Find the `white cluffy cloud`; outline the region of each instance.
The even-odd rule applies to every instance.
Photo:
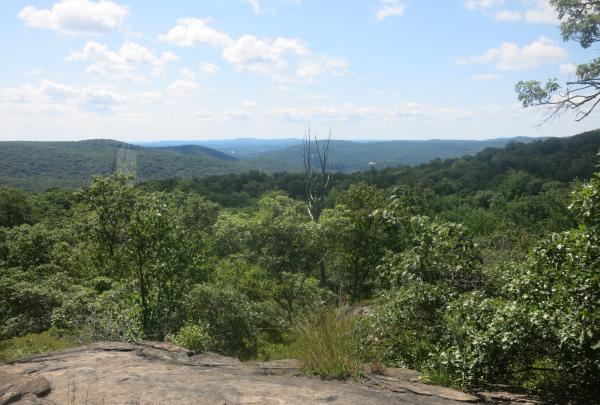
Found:
[[[145,79],[144,75],[138,71],[145,66],[150,68],[150,72],[154,77],[163,74],[167,64],[178,59],[172,52],[164,52],[159,56],[151,52],[149,49],[131,41],[125,42],[118,51],[110,51],[107,46],[94,41],[88,41],[81,51],[71,53],[66,59],[68,61],[86,61],[90,63],[86,71],[86,73],[99,75],[114,79]]]
[[[501,10],[496,13],[495,18],[497,21],[510,22],[514,22],[522,20],[522,15],[520,12],[512,10]]]
[[[246,121],[252,119],[252,115],[244,110],[233,110],[217,111],[199,110],[194,113],[195,117],[200,120],[210,122],[217,122],[240,121]]]
[[[577,65],[576,65],[572,63],[567,63],[565,64],[561,64],[559,67],[560,73],[565,75],[569,75],[573,76],[576,75]]]
[[[233,41],[228,34],[214,29],[208,25],[213,21],[209,18],[205,19],[191,18],[178,19],[176,27],[171,28],[166,34],[158,36],[160,40],[166,42],[182,46],[190,47],[202,45],[209,45],[217,47],[226,47],[231,45]]]
[[[495,6],[498,6],[504,3],[504,0],[466,0],[464,3],[465,8],[469,10],[476,10],[481,9],[485,10]]]
[[[7,89],[0,92],[0,106],[12,111],[31,112],[62,112],[69,113],[81,111],[85,111],[103,114],[112,112],[126,101],[125,97],[114,91],[93,86],[88,87],[72,86],[43,79],[38,86],[29,83],[17,88]]]
[[[348,62],[344,59],[331,57],[324,55],[314,55],[306,43],[300,39],[296,38],[278,37],[274,39],[268,38],[259,38],[253,35],[244,35],[236,39],[231,38],[228,34],[210,27],[211,19],[184,18],[177,21],[177,25],[163,35],[158,36],[160,40],[182,46],[192,46],[209,45],[220,49],[222,58],[237,70],[265,75],[276,81],[313,81],[316,77],[326,74],[339,75],[344,73],[348,66]],[[208,74],[216,73],[218,68],[214,65],[206,65],[200,67]]]
[[[389,17],[394,16],[399,16],[404,14],[406,8],[405,4],[402,3],[398,0],[380,0],[378,9],[376,15],[376,20],[381,21]]]
[[[187,79],[183,78],[175,81],[166,87],[166,94],[176,97],[190,96],[197,92],[200,88],[199,84],[192,80]]]
[[[511,2],[504,0],[466,0],[463,5],[469,10],[479,10],[498,21],[507,22],[513,22],[522,21],[527,23],[538,24],[542,23],[553,24],[559,23],[556,11],[551,5],[549,0],[519,0]]]
[[[489,74],[478,74],[471,77],[472,80],[477,81],[490,81],[499,80],[500,78],[500,76],[496,74],[491,74],[487,73]]]
[[[216,65],[212,63],[201,63],[199,66],[200,73],[201,72],[206,75],[213,75],[219,72],[219,67]]]
[[[297,122],[360,122],[372,120],[390,120],[408,118],[414,118],[422,120],[427,119],[438,119],[442,120],[455,119],[461,120],[474,118],[474,113],[468,110],[457,109],[450,107],[434,107],[412,102],[402,104],[394,105],[387,107],[359,106],[352,103],[347,103],[340,105],[334,105],[315,107],[283,108],[272,110],[271,115],[286,121]]]
[[[96,2],[88,0],[61,0],[53,5],[51,9],[40,9],[33,6],[29,6],[22,9],[18,16],[22,20],[28,25],[32,27],[50,29],[65,34],[93,34],[104,33],[118,30],[122,27],[123,21],[128,14],[128,8],[112,1],[106,0],[101,0]]]
[[[480,55],[473,56],[467,59],[462,59],[458,60],[459,64],[479,63],[480,64],[493,64],[496,69],[504,71],[513,71],[534,69],[545,64],[551,64],[558,63],[565,60],[568,56],[567,51],[555,42],[543,36],[541,36],[535,41],[528,45],[521,47],[514,43],[506,42],[501,44],[500,48],[492,48]]]
[[[247,1],[251,6],[254,14],[259,14],[261,11],[261,6],[258,0],[247,0]]]

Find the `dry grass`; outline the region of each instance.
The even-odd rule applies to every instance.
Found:
[[[336,379],[359,378],[362,373],[362,361],[359,351],[359,346],[355,331],[356,317],[343,310],[336,310],[310,315],[297,323],[292,334],[294,339],[289,348],[289,354],[301,361],[306,371],[320,376],[325,379]]]

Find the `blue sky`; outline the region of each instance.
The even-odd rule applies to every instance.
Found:
[[[272,138],[301,137],[308,122],[318,135],[331,131],[336,139],[481,139],[518,136],[565,136],[600,127],[598,113],[578,124],[568,115],[540,126],[545,112],[520,109],[513,86],[520,79],[572,78],[574,66],[595,57],[593,50],[581,50],[577,44],[562,41],[554,12],[545,0],[180,0],[176,1],[96,0],[16,0],[0,2],[1,31],[0,100],[1,140],[69,140],[93,138],[110,138],[128,141],[172,139],[212,139],[246,137]]]

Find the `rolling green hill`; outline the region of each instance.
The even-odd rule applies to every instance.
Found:
[[[151,149],[111,140],[87,140],[75,142],[0,142],[0,186],[7,186],[39,191],[54,187],[72,189],[87,184],[93,175],[106,175],[117,172],[133,175],[137,180],[158,179],[176,177],[187,177],[229,173],[243,169],[231,166],[231,158],[217,151],[202,147],[197,148]]]
[[[42,191],[53,187],[71,189],[86,185],[94,175],[104,175],[119,172],[133,176],[136,181],[199,177],[244,172],[255,170],[269,173],[278,172],[298,172],[303,170],[303,145],[289,145],[289,139],[282,149],[253,154],[254,157],[239,160],[223,152],[201,145],[178,145],[147,147],[110,140],[88,140],[75,142],[0,142],[0,186],[16,187],[34,191]],[[426,163],[438,158],[445,159],[473,155],[489,147],[502,147],[512,140],[530,142],[531,138],[509,138],[484,141],[439,140],[417,141],[389,141],[367,142],[332,141],[329,162],[331,171],[350,172],[373,168],[380,169],[401,165],[416,165]],[[257,143],[247,141],[248,145],[256,151]]]
[[[238,159],[235,157],[211,148],[200,145],[191,145],[180,145],[159,147],[153,148],[157,150],[178,152],[183,154],[194,155],[202,154],[214,157],[218,159],[229,161],[235,161]]]
[[[437,158],[445,159],[460,157],[469,154],[473,155],[488,147],[502,147],[511,141],[528,142],[533,138],[518,137],[520,138],[506,138],[481,141],[459,140],[436,140],[414,141],[407,140],[366,142],[332,140],[330,146],[330,166],[333,171],[349,172],[353,171],[366,170],[372,167],[379,169],[392,166],[402,165],[414,165],[426,163]],[[256,154],[250,161],[256,166],[271,167],[284,167],[291,171],[303,170],[303,145],[293,145],[283,149]]]

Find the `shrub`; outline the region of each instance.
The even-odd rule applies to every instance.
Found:
[[[184,347],[196,353],[200,353],[204,352],[208,349],[211,342],[208,332],[208,325],[204,324],[191,324],[183,327],[173,336],[168,339],[169,341],[178,346]]]
[[[443,314],[449,297],[452,293],[452,289],[444,285],[432,285],[418,281],[412,281],[401,289],[390,294],[385,301],[375,312],[364,317],[358,323],[358,328],[362,349],[369,360],[382,360],[385,364],[404,367],[421,368],[428,359],[431,352],[441,339],[446,330],[443,321]]]
[[[215,350],[226,355],[231,355],[246,359],[251,357],[256,353],[259,330],[258,326],[259,318],[254,304],[244,295],[233,289],[209,284],[203,284],[194,286],[185,299],[185,307],[189,323],[196,324],[208,324],[208,330],[213,342]]]

